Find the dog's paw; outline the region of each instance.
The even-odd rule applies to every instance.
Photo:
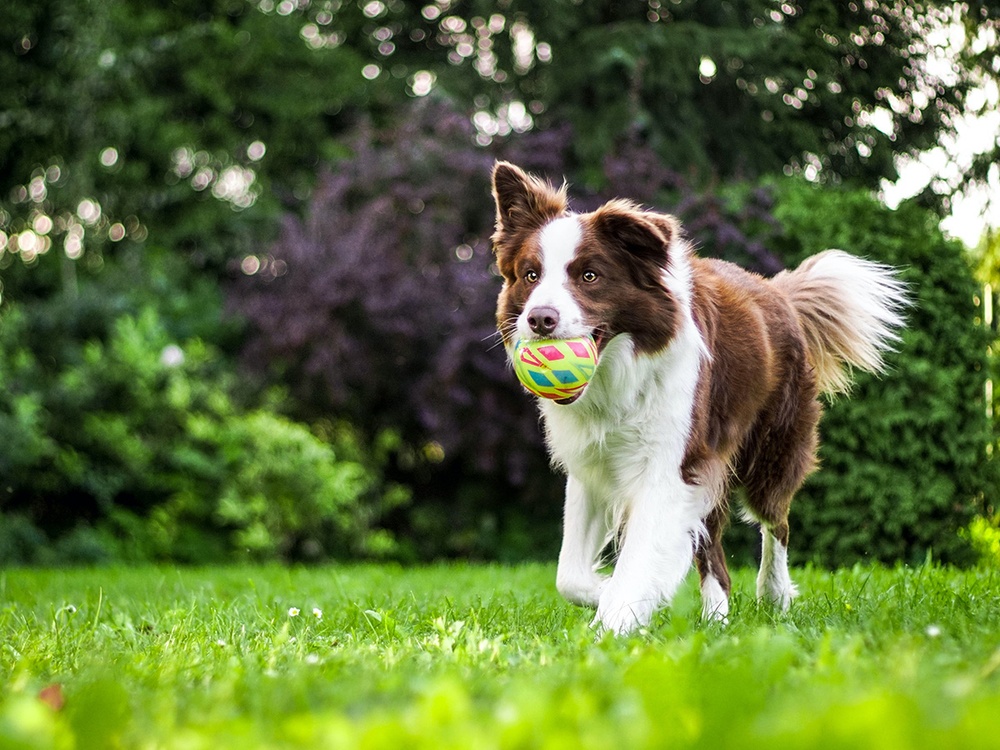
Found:
[[[758,584],[757,598],[769,602],[782,613],[786,613],[790,610],[791,603],[799,594],[797,587],[791,580],[786,578],[785,580],[775,583],[767,582],[771,585],[762,585]]]
[[[703,605],[702,612],[702,619],[707,623],[717,623],[723,626],[729,625],[728,608],[728,602],[726,602],[724,607],[720,606],[713,608],[707,605]]]
[[[701,583],[702,619],[707,622],[717,622],[724,625],[728,624],[729,604],[729,594],[714,575],[709,574],[704,577]]]
[[[606,632],[610,632],[617,636],[626,635],[649,624],[655,609],[642,599],[635,601],[613,599],[605,592],[598,606],[597,612],[591,626],[597,632],[599,636]]]
[[[799,594],[796,586],[790,582],[787,588],[773,594],[771,599],[775,606],[783,613],[787,613],[790,609],[791,603]]]
[[[556,586],[558,591],[563,598],[572,603],[581,606],[598,607],[600,599],[609,579],[595,574],[584,579],[571,579],[557,576]]]

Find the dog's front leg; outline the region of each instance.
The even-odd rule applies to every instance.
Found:
[[[600,631],[610,630],[616,634],[624,634],[648,624],[656,610],[670,602],[693,563],[694,546],[701,520],[697,513],[691,489],[678,478],[674,482],[648,484],[649,490],[641,493],[630,506],[621,549],[614,573],[601,594],[593,626]]]
[[[563,538],[558,563],[556,585],[560,594],[569,601],[583,606],[597,606],[602,590],[608,578],[596,572],[602,550],[609,540],[611,532],[607,509],[595,501],[579,480],[570,475],[567,481],[565,502]]]

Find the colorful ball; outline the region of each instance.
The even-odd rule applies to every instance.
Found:
[[[591,336],[571,339],[519,341],[516,346],[513,362],[515,372],[521,383],[530,391],[540,397],[556,400],[571,400],[578,396],[589,383],[596,369],[598,358],[597,346]]]

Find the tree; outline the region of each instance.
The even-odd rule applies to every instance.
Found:
[[[959,52],[959,68],[971,82],[972,89],[963,104],[966,114],[973,117],[990,116],[1000,105],[1000,3],[995,0],[975,0],[951,7],[955,23],[960,25],[964,33],[964,43]],[[953,158],[961,165],[958,180],[929,185],[924,197],[935,203],[942,195],[946,203],[949,196],[971,185],[985,187],[988,195],[994,195],[1000,182],[1000,133],[996,134],[991,146],[973,156],[967,164],[961,164],[967,156],[954,154]]]
[[[739,2],[524,4],[517,7],[537,36],[551,46],[551,63],[534,67],[519,83],[525,95],[545,102],[545,118],[568,119],[578,131],[577,158],[589,168],[624,133],[637,130],[645,134],[665,163],[676,169],[726,177],[756,177],[790,170],[832,180],[848,180],[871,187],[895,175],[894,156],[926,149],[935,143],[960,105],[965,83],[961,78],[950,83],[929,73],[925,62],[935,52],[924,40],[924,31],[937,15],[933,5],[895,2]]]
[[[688,175],[750,178],[785,171],[872,187],[894,174],[894,157],[928,148],[950,130],[976,75],[995,75],[996,44],[968,48],[955,69],[935,76],[925,63],[936,50],[925,40],[928,26],[956,19],[987,41],[997,22],[996,3],[920,3],[897,0],[774,2],[769,0],[537,2],[526,0],[449,2],[256,0],[184,0],[160,6],[133,0],[41,0],[8,4],[0,37],[0,87],[9,93],[0,106],[0,272],[21,294],[72,286],[78,265],[91,272],[120,247],[154,241],[186,255],[196,268],[220,268],[223,259],[250,253],[273,228],[278,210],[304,204],[319,166],[344,152],[342,138],[365,113],[384,124],[407,97],[439,92],[472,118],[480,144],[507,133],[572,124],[575,134],[572,170],[592,187],[600,187],[603,157],[625,136],[647,140],[667,167]],[[15,253],[36,269],[31,280],[11,268]],[[52,247],[74,262],[38,260]]]
[[[50,249],[94,272],[121,247],[139,248],[149,239],[186,256],[196,268],[219,267],[224,259],[252,249],[268,234],[278,212],[306,195],[319,162],[337,154],[335,136],[351,128],[358,112],[378,109],[382,87],[361,77],[362,58],[350,45],[311,49],[301,39],[301,19],[266,15],[241,0],[160,4],[82,0],[43,0],[9,4],[3,26],[0,86],[11,94],[0,105],[0,224],[8,253],[0,253],[0,268],[10,281],[15,252],[40,278],[15,277],[26,293],[44,294],[60,285],[60,263],[38,261]],[[77,264],[69,263],[70,282]]]

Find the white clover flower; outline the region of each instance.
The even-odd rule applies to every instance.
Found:
[[[937,625],[930,625],[926,628],[925,632],[927,636],[932,638],[936,638],[940,636],[942,632],[941,628]]]
[[[295,617],[299,616],[300,612],[299,608],[295,607],[290,607],[288,611],[288,616],[291,617]]]

